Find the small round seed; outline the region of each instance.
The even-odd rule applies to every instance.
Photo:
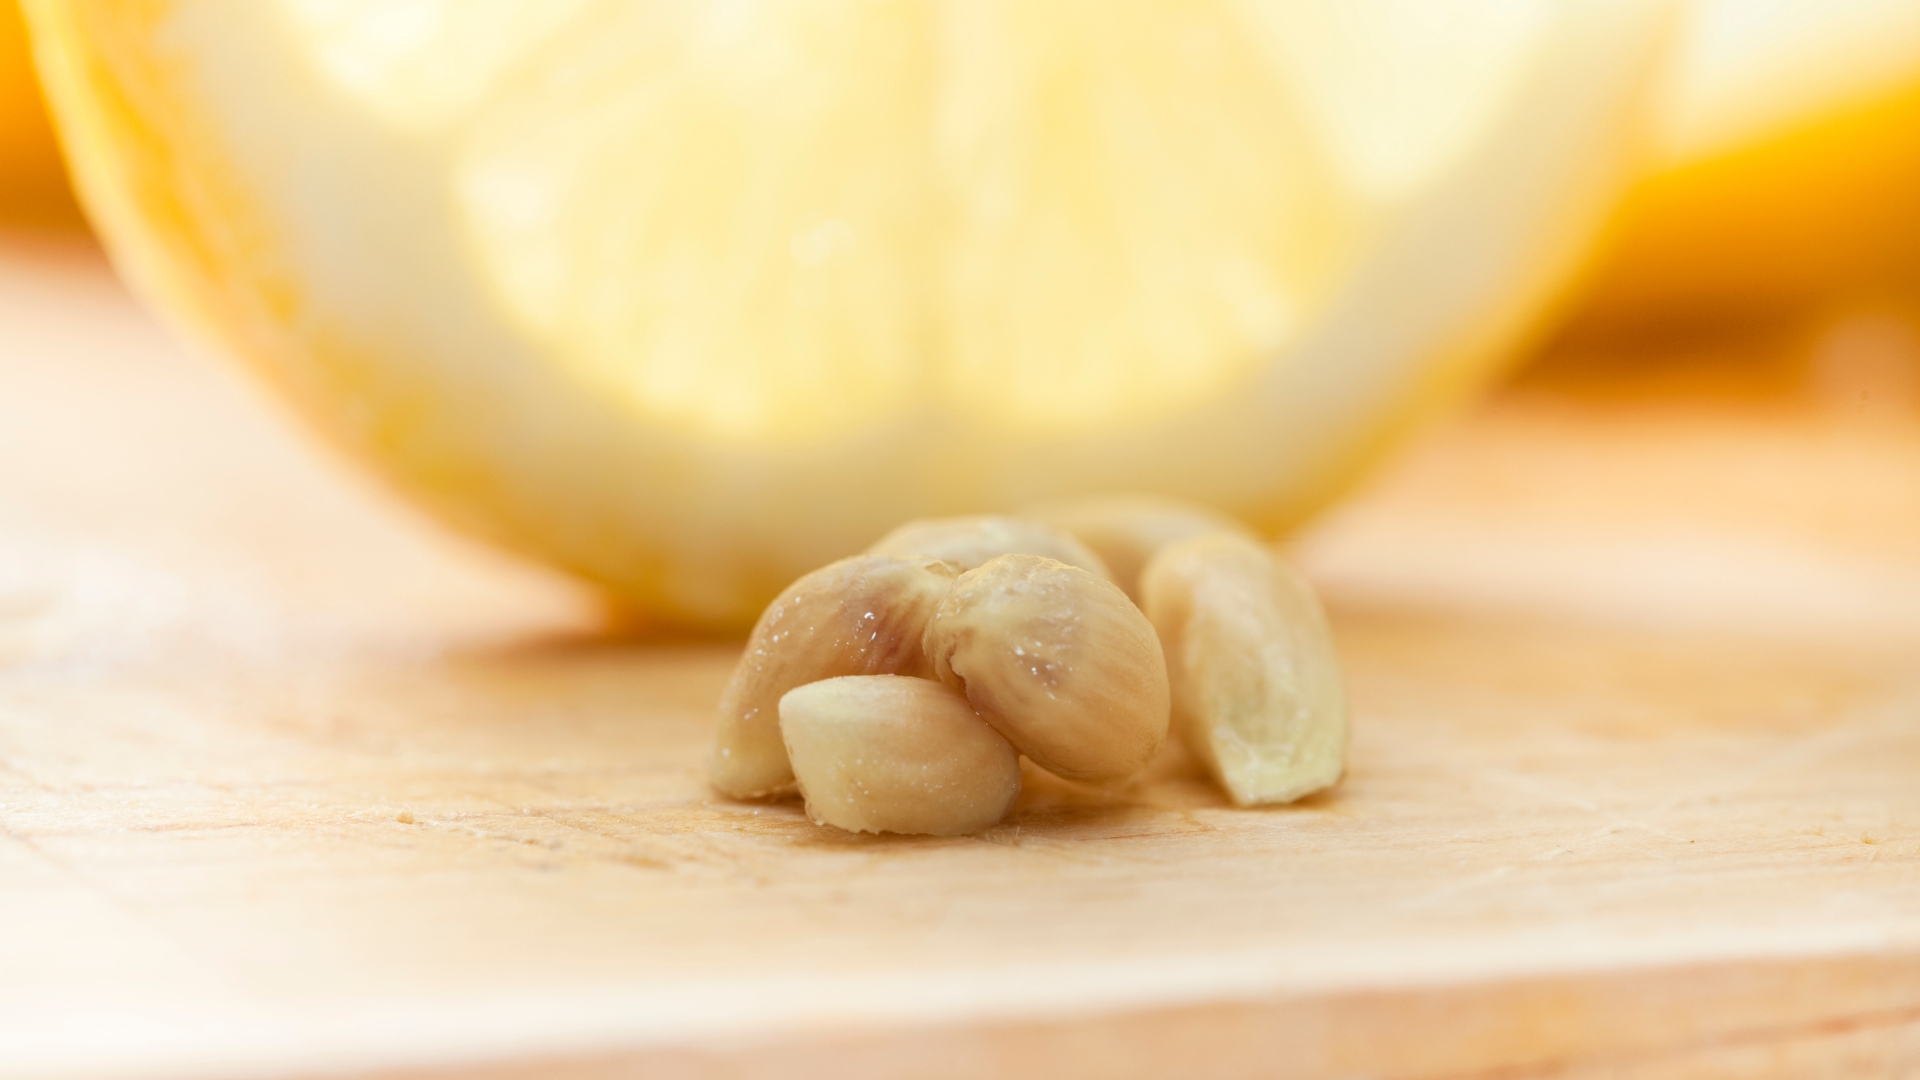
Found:
[[[837,676],[887,674],[932,676],[921,647],[925,625],[958,571],[935,558],[868,555],[844,559],[806,575],[789,587],[764,611],[722,696],[716,743],[709,761],[709,779],[717,791],[741,799],[777,794],[791,786],[795,779],[780,735],[778,703],[794,687]]]
[[[1084,570],[1051,559],[1018,554],[1002,556],[959,576],[926,627],[925,648],[936,678],[965,693],[974,710],[1035,763],[1065,778],[1105,783],[1127,779],[1143,769],[1162,745],[1169,724],[1169,691],[1165,664],[1152,625],[1117,586]]]
[[[958,836],[985,828],[1002,819],[1021,789],[1018,755],[1009,743],[976,715],[962,695],[937,682],[909,677],[882,675],[833,678],[793,689],[780,699],[781,732],[810,816],[819,823],[854,831]]]
[[[1151,561],[1143,577],[1145,607],[1164,644],[1173,693],[1174,723],[1183,740],[1239,806],[1288,802],[1336,783],[1343,772],[1349,724],[1345,693],[1330,628],[1313,588],[1267,547],[1240,534],[1218,532],[1168,546]]]

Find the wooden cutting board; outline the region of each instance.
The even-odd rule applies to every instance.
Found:
[[[237,377],[172,345],[85,250],[13,242],[0,261],[0,1075],[57,1077],[1174,1076],[1586,1077],[1915,1075],[1920,1060],[1920,427],[1900,400],[1775,400],[1512,391],[1427,442],[1295,549],[1330,601],[1357,709],[1349,779],[1335,792],[1286,809],[1235,811],[1176,758],[1125,796],[1084,795],[1036,777],[1010,821],[975,839],[873,839],[812,827],[796,807],[718,800],[700,779],[711,710],[738,645],[613,639],[577,588],[446,536],[307,442]]]

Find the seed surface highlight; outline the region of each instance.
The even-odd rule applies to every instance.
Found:
[[[1163,743],[1169,724],[1169,685],[1159,641],[1146,618],[1117,586],[1084,570],[1047,558],[1011,553],[960,575],[926,627],[925,648],[938,680],[964,693],[976,712],[1039,766],[1068,779],[1105,783],[1125,780],[1143,770]]]
[[[739,799],[780,793],[795,781],[781,736],[777,703],[794,687],[838,676],[888,674],[932,676],[922,648],[925,625],[958,573],[952,565],[923,556],[862,555],[838,561],[797,580],[768,607],[756,625],[740,661],[722,695],[716,743],[709,761],[709,778],[716,790]]]
[[[1072,535],[1052,526],[1022,518],[990,515],[924,519],[907,522],[887,534],[869,548],[869,553],[931,556],[950,563],[962,571],[976,569],[997,556],[1012,554],[1041,556],[1075,566],[1107,580],[1112,580],[1111,572],[1100,556]]]
[[[937,682],[908,677],[882,675],[833,678],[793,689],[780,699],[781,731],[811,819],[851,831],[946,835],[976,832],[1002,819],[1022,786],[1017,754],[1008,741],[977,716],[961,694]]]
[[[1142,580],[1145,608],[1164,645],[1172,687],[1174,725],[1191,751],[1202,760],[1236,803],[1243,806],[1289,802],[1338,782],[1344,768],[1349,722],[1346,695],[1329,625],[1312,587],[1269,548],[1243,535],[1217,532],[1165,547],[1149,564]]]

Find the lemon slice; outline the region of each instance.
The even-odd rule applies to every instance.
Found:
[[[57,145],[46,116],[35,79],[25,30],[15,5],[0,2],[0,229],[23,224],[38,227],[50,225],[72,226],[80,217],[67,185]]]
[[[1816,5],[1787,0],[1694,0],[1678,30],[1675,60],[1663,82],[1651,172],[1636,185],[1624,204],[1609,255],[1583,295],[1567,331],[1572,339],[1614,352],[1624,340],[1640,350],[1662,335],[1733,331],[1745,335],[1829,311],[1840,301],[1913,292],[1920,240],[1920,145],[1911,134],[1920,128],[1920,6],[1905,0],[1840,0]]]
[[[1202,500],[1279,530],[1317,506],[1409,421],[1474,381],[1564,281],[1627,173],[1668,7],[1657,0],[1387,0],[1338,4],[1124,0],[714,0],[708,3],[476,0],[35,2],[28,5],[40,62],[87,204],[125,272],[164,308],[262,370],[319,426],[453,521],[599,581],[640,610],[695,625],[737,626],[798,573],[860,548],[905,518],[992,510],[1080,493],[1150,491]]]
[[[1792,0],[1693,0],[1680,29],[1675,60],[1668,75],[1655,131],[1660,165],[1675,167],[1766,141],[1781,133],[1901,92],[1920,80],[1920,7],[1908,0],[1847,0],[1812,6]]]

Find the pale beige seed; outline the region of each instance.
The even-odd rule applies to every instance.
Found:
[[[1288,802],[1336,783],[1343,772],[1349,725],[1345,691],[1329,625],[1313,589],[1268,547],[1237,533],[1214,533],[1166,547],[1151,561],[1143,577],[1144,605],[1164,644],[1172,686],[1174,727],[1239,806]]]
[[[808,574],[790,586],[764,611],[722,696],[716,743],[709,761],[709,780],[718,791],[740,799],[778,794],[794,781],[779,729],[778,703],[783,694],[798,686],[836,676],[883,674],[932,676],[921,646],[925,625],[958,571],[933,558],[868,555],[845,559]]]
[[[1163,743],[1169,724],[1169,687],[1160,645],[1148,620],[1115,584],[1082,570],[1051,559],[1018,554],[999,557],[959,577],[927,626],[925,647],[937,679],[963,692],[977,713],[1038,765],[1065,778],[1103,783],[1128,779],[1145,767]]]
[[[1112,580],[1138,602],[1140,576],[1150,558],[1162,547],[1194,536],[1223,531],[1251,534],[1245,525],[1226,513],[1195,503],[1160,495],[1129,494],[1090,497],[1040,505],[1029,509],[1024,516],[1072,535],[1097,555],[1105,564]]]
[[[961,694],[939,683],[923,679],[884,675],[839,677],[796,688],[782,697],[779,708],[786,748],[812,820],[851,831],[954,835],[978,831],[1000,821],[1021,791],[1018,755],[1008,742],[978,717]]]
[[[869,547],[869,554],[928,555],[953,564],[961,571],[974,569],[997,557],[1009,554],[1041,556],[1075,566],[1112,581],[1110,570],[1097,554],[1070,534],[1039,522],[1004,516],[967,516],[925,519],[906,522]]]

